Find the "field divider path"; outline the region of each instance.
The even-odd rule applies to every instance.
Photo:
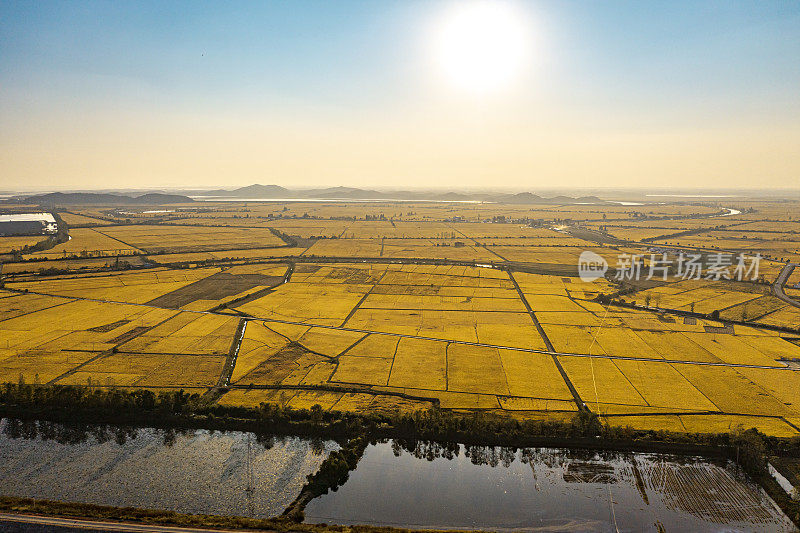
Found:
[[[54,378],[47,383],[47,385],[52,385],[60,380],[75,374],[77,372],[82,368],[100,359],[113,353],[112,349],[108,349],[101,352],[73,368]]]
[[[751,364],[681,360],[614,355],[586,354],[536,349],[459,340],[363,329],[316,324],[300,321],[294,321],[253,316],[241,317],[247,320],[254,320],[318,328],[388,336],[450,343],[471,346],[491,348],[564,357],[573,357],[662,363],[735,368],[745,368],[775,370],[792,370],[788,365],[778,366]],[[46,294],[29,291],[28,294],[37,294],[77,301],[89,301],[141,307],[152,309],[165,309],[165,308],[139,303],[124,302],[92,298]],[[226,313],[179,309],[178,312],[206,315],[211,315],[231,317],[232,315]]]
[[[763,297],[763,294],[753,293],[754,296],[752,298],[723,307],[716,309],[721,312],[740,306],[745,306],[747,304]]]
[[[248,321],[246,318],[240,318],[235,335],[230,348],[220,376],[216,385],[210,389],[204,396],[208,398],[213,398],[219,395],[221,389],[228,387],[234,370],[239,350],[243,341]]]
[[[29,315],[34,313],[51,309],[60,306],[65,305],[72,302],[62,302],[49,306],[38,309],[32,310],[18,315],[0,319],[0,322],[11,320]],[[39,294],[37,295],[51,296],[43,293],[29,293],[32,294]],[[64,298],[68,298],[71,300],[75,300],[71,297],[61,297]],[[3,289],[6,290],[11,290],[9,289]],[[20,292],[22,294],[26,294],[24,293]]]
[[[274,235],[280,239],[284,242],[285,247],[296,247],[298,243],[297,243],[296,239],[293,238],[287,234],[276,229],[272,227],[267,227],[267,229]],[[248,228],[252,226],[241,226]]]
[[[236,309],[236,307],[243,305],[262,297],[272,292],[279,287],[289,282],[294,271],[294,263],[290,263],[280,282],[274,284],[229,301],[218,305],[208,310],[209,312],[214,313],[220,312],[224,310],[234,313],[239,316],[243,316],[247,318],[246,314]]]
[[[654,412],[650,411],[617,413],[603,413],[599,415],[604,418],[648,417],[669,416],[687,416],[685,417],[716,415],[741,417],[762,418],[782,421],[795,430],[800,432],[800,427],[788,420],[782,415],[776,415],[718,410],[684,411],[658,411]]]
[[[87,229],[89,229],[106,237],[121,243],[133,249],[143,253],[147,254],[150,253],[146,250],[135,246],[111,235],[109,235],[101,231],[99,231],[94,227],[92,227]],[[109,227],[115,227],[114,225]]]
[[[497,252],[489,248],[485,244],[481,244],[476,240],[478,239],[468,236],[459,229],[453,224],[448,224],[453,230],[461,235],[467,240],[471,240],[476,247],[482,248],[491,254],[499,258],[503,261],[508,261],[507,259]]]
[[[588,411],[587,407],[580,396],[557,357],[555,349],[545,332],[528,301],[511,271],[508,271],[507,273],[533,322],[539,334],[543,340],[558,370],[570,391],[579,411]]]
[[[380,283],[388,271],[388,269],[385,269],[379,278],[370,288],[360,299],[350,311],[341,324],[342,328],[352,317],[358,310],[364,302],[373,291],[376,286]]]

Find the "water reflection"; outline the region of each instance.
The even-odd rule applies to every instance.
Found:
[[[314,472],[331,451],[339,447],[335,442],[274,435],[256,435],[251,433],[196,430],[137,428],[102,425],[67,425],[43,421],[27,421],[5,419],[0,422],[0,494],[36,498],[203,513],[264,517],[278,515],[298,495],[307,475]]]
[[[794,527],[758,486],[748,481],[732,463],[705,458],[655,454],[545,448],[518,449],[417,441],[394,440],[370,445],[357,468],[339,490],[315,499],[305,508],[308,522],[389,525],[414,528],[570,531],[795,531]]]

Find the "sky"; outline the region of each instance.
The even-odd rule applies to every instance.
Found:
[[[4,1],[0,3],[0,190],[233,187],[257,183],[295,187],[328,186],[530,190],[558,187],[800,188],[800,1],[788,1],[411,0],[210,2],[194,1]],[[460,33],[451,30],[472,8],[501,15],[498,23],[485,29],[483,17]],[[510,70],[500,77],[495,66],[508,64]]]

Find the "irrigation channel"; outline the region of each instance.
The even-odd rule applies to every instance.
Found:
[[[414,528],[570,531],[797,531],[759,486],[753,483],[732,463],[722,459],[692,456],[553,448],[510,448],[415,441],[388,440],[370,443],[349,479],[338,489],[311,500],[305,508],[306,522],[385,525]],[[278,516],[299,496],[307,475],[315,472],[332,451],[341,448],[335,441],[287,436],[266,436],[243,432],[184,431],[106,426],[78,427],[49,422],[2,419],[0,423],[0,495],[209,514],[265,517]]]

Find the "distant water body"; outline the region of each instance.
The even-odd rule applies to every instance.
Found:
[[[435,203],[458,203],[471,204],[494,203],[475,200],[436,200],[414,199],[393,199],[389,198],[371,199],[328,198],[245,198],[214,196],[191,196],[192,200],[215,202],[293,202],[300,203],[304,202],[325,203],[382,203],[393,202],[416,203],[428,202]]]
[[[667,194],[646,194],[645,197],[662,197],[685,198],[736,198],[740,196],[734,195],[707,195]]]

